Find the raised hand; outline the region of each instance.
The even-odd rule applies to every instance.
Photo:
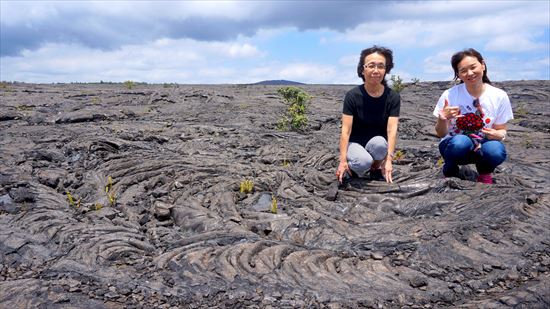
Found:
[[[448,101],[446,98],[445,100],[443,109],[439,111],[439,117],[443,120],[449,120],[453,118],[457,117],[461,114],[460,112],[460,108],[457,106],[450,106]]]

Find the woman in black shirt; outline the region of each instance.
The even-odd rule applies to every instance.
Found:
[[[358,177],[365,177],[368,172],[372,180],[383,177],[388,183],[392,183],[392,160],[395,149],[400,108],[400,97],[398,93],[387,86],[385,75],[390,72],[393,67],[393,55],[391,50],[383,47],[375,46],[362,51],[357,68],[358,76],[362,78],[364,83],[348,91],[345,97],[342,118],[342,130],[340,140],[340,161],[336,174],[339,182],[355,173]]]

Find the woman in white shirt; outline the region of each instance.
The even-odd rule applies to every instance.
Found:
[[[504,162],[507,156],[505,147],[502,142],[506,136],[507,122],[514,117],[508,96],[503,90],[492,86],[487,74],[487,68],[484,60],[480,53],[473,48],[469,48],[454,54],[451,59],[451,63],[455,76],[455,80],[460,79],[459,84],[443,92],[432,114],[438,118],[435,127],[437,135],[442,138],[439,147],[440,152],[444,159],[443,173],[445,177],[456,177],[459,171],[459,165],[475,163],[479,175],[476,181],[484,183],[493,183],[492,174],[497,166]]]

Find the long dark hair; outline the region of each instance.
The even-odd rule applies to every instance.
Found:
[[[456,53],[451,57],[451,64],[453,68],[454,72],[454,78],[455,82],[459,78],[458,65],[464,58],[468,56],[476,58],[480,63],[485,65],[485,70],[483,71],[483,75],[482,80],[484,83],[491,84],[491,82],[488,77],[487,72],[487,66],[481,54],[476,50],[472,48],[468,48]],[[462,79],[459,83],[463,83]]]
[[[386,60],[386,68],[382,84],[387,87],[387,83],[385,77],[391,70],[394,66],[393,59],[393,54],[392,50],[381,46],[374,45],[372,47],[362,50],[357,68],[357,73],[360,78],[364,81],[365,79],[363,75],[364,69],[364,63],[366,56],[371,54],[378,53],[384,56]]]

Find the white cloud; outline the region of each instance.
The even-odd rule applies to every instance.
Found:
[[[1,79],[20,80],[31,82],[60,82],[83,81],[93,82],[101,80],[108,81],[122,81],[130,79],[138,81],[151,82],[186,82],[188,77],[192,76],[194,82],[214,83],[231,81],[230,75],[237,75],[234,68],[225,64],[227,61],[242,58],[261,57],[262,53],[253,45],[246,43],[237,43],[201,42],[188,39],[178,40],[163,39],[144,45],[128,45],[113,51],[104,51],[86,48],[79,45],[63,44],[48,44],[35,51],[25,51],[22,57],[4,57],[0,58],[2,66]],[[34,78],[28,78],[30,72],[35,72]],[[44,78],[49,72],[50,78]]]
[[[238,58],[251,57],[261,56],[261,54],[256,47],[249,44],[232,44],[234,43],[230,44],[227,50],[230,57]],[[227,47],[225,46],[221,46],[221,48]],[[225,45],[222,43],[217,43],[223,45]]]
[[[310,83],[361,83],[355,71],[360,50],[373,44],[384,45],[393,49],[396,62],[394,74],[426,80],[447,80],[453,77],[449,61],[452,53],[467,47],[475,47],[489,60],[515,58],[519,63],[531,63],[535,65],[520,72],[507,68],[508,62],[490,62],[491,78],[512,79],[526,76],[549,79],[548,38],[550,1],[438,1],[348,2],[344,5],[330,2],[252,1],[25,1],[1,1],[0,10],[2,38],[1,79],[33,82],[80,81],[123,81],[129,79],[148,82],[245,83],[266,79],[287,79]]]
[[[343,56],[339,58],[338,63],[343,66],[356,67],[359,61],[359,57],[360,55],[358,51],[357,55],[349,55]]]
[[[534,79],[550,79],[550,59],[547,57],[535,58],[528,61],[518,57],[510,57],[498,56],[496,57],[487,57],[486,61],[488,65],[487,69],[488,71],[488,75],[491,80],[511,80]]]
[[[454,46],[465,44],[469,46],[476,45],[484,46],[493,51],[503,51],[520,52],[548,47],[547,36],[539,29],[549,26],[549,4],[537,3],[526,1],[521,4],[512,2],[484,2],[476,3],[476,9],[472,10],[471,2],[441,2],[429,1],[410,3],[394,3],[390,5],[398,12],[397,17],[365,22],[343,33],[337,39],[365,44],[379,44],[398,47],[433,47]],[[491,10],[483,10],[480,6],[492,7]],[[513,48],[515,42],[521,45]],[[519,12],[518,6],[522,8]]]
[[[282,79],[292,80],[297,81],[304,81],[310,83],[332,83],[332,79],[334,78],[335,70],[332,66],[320,65],[321,64],[300,63],[292,64],[282,68],[278,73],[278,76]]]
[[[508,35],[504,36],[500,36],[490,39],[485,46],[485,49],[489,51],[503,51],[516,53],[537,50],[543,50],[544,48],[548,48],[548,44],[540,43],[536,43],[530,40],[526,37],[522,35]]]
[[[429,56],[424,59],[423,64],[423,71],[427,73],[446,74],[453,71],[450,62],[451,56],[456,52],[451,50],[445,50],[439,52],[434,55]]]

